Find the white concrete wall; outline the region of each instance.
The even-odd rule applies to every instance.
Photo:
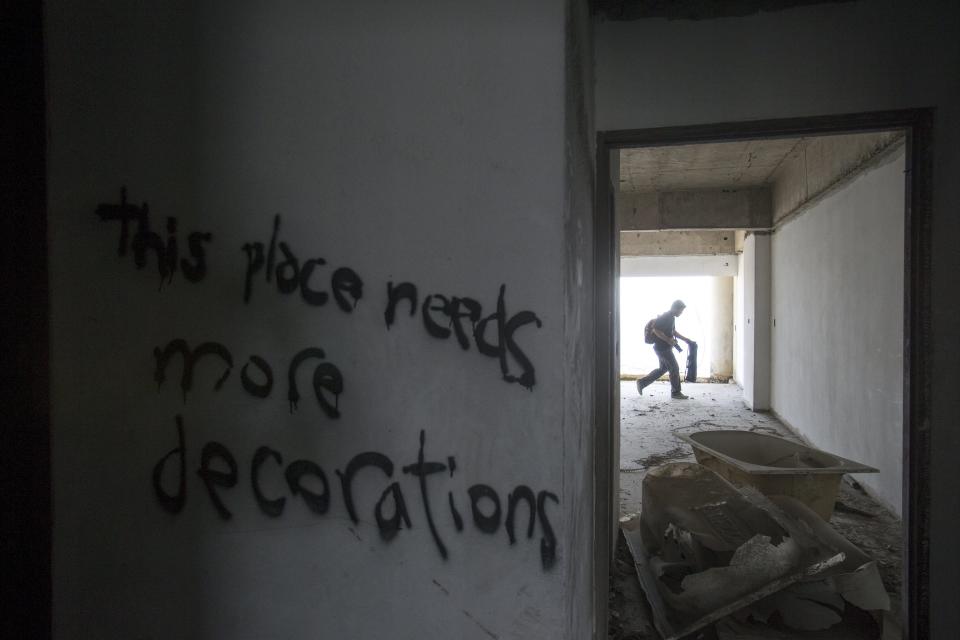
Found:
[[[901,505],[902,463],[904,153],[900,151],[893,159],[860,175],[852,182],[778,229],[773,236],[773,271],[772,408],[816,446],[879,468],[880,474],[864,474],[857,477],[898,514]]]
[[[960,625],[960,607],[955,606],[955,579],[960,570],[960,548],[953,542],[960,523],[960,465],[954,463],[960,449],[960,395],[954,391],[960,384],[960,374],[953,361],[960,350],[960,299],[953,293],[960,288],[960,253],[955,250],[960,231],[960,180],[960,75],[949,71],[960,67],[960,52],[955,38],[960,29],[960,5],[942,0],[919,4],[902,0],[832,3],[757,14],[749,17],[694,21],[655,19],[624,23],[598,22],[595,32],[597,71],[597,127],[600,131],[924,107],[936,107],[933,168],[932,307],[929,328],[932,337],[931,408],[927,425],[932,444],[932,462],[928,471],[932,490],[930,588],[931,638],[951,639]]]
[[[743,252],[743,270],[744,277],[743,294],[743,381],[744,401],[749,408],[757,411],[768,410],[770,406],[770,327],[771,265],[770,235],[752,233],[745,238]]]
[[[744,328],[745,324],[744,309],[744,289],[745,281],[742,251],[737,257],[737,274],[734,278],[733,293],[734,297],[733,310],[733,375],[735,382],[742,387],[744,383]]]
[[[298,3],[176,5],[109,0],[95,5],[46,2],[49,86],[54,540],[54,630],[57,638],[582,638],[590,635],[590,523],[589,371],[571,362],[593,357],[583,343],[591,335],[589,235],[570,210],[590,200],[589,183],[566,187],[580,147],[565,150],[565,19],[563,2]],[[519,327],[515,343],[536,370],[532,389],[506,381],[497,358],[482,354],[468,332],[466,347],[427,334],[420,309],[411,318],[402,302],[393,327],[386,327],[387,282],[414,282],[420,306],[429,293],[473,298],[493,315],[503,285],[506,317],[528,309],[543,323]],[[188,233],[208,231],[206,277],[192,284],[180,269],[163,283],[154,257],[139,271],[130,250],[118,256],[120,224],[97,219],[99,203],[119,204],[122,185],[133,204],[149,203],[150,226],[165,243],[167,217],[177,217],[180,253],[189,259]],[[356,308],[309,304],[296,290],[286,295],[259,270],[245,304],[246,243],[262,242],[267,255],[275,213],[282,217],[278,237],[301,262],[323,257],[305,286],[329,293],[332,270],[349,266],[364,282]],[[201,360],[189,393],[183,394],[177,357],[158,387],[153,350],[177,339],[221,342],[233,356],[233,368],[219,391],[213,385],[223,370],[216,356]],[[504,525],[472,516],[468,487],[489,484],[507,517],[508,495],[522,485],[543,497],[532,537],[526,537],[526,503],[517,509],[517,542],[511,545]],[[313,389],[315,359],[296,377],[301,399],[292,410],[287,372],[296,353],[317,346],[343,375],[338,420],[323,413]],[[184,424],[186,498],[181,511],[161,505],[152,476],[156,464],[178,445],[177,415]],[[221,519],[197,471],[207,442],[220,442],[238,462],[236,486],[215,488],[232,517]],[[289,489],[282,470],[300,457],[320,465],[329,483],[329,509],[319,515]],[[412,522],[387,541],[375,519],[377,501],[395,480]],[[366,467],[352,483],[358,521],[350,518],[339,476],[356,455],[373,450],[393,462],[392,475]],[[267,398],[254,397],[241,385],[241,370],[253,353],[271,364],[275,383]],[[259,482],[267,499],[286,498],[281,515],[270,515],[255,498],[250,460],[263,444],[283,457],[264,462]],[[175,451],[159,479],[163,492],[178,494],[179,456]],[[421,488],[414,466],[422,449],[426,461],[440,463]],[[506,355],[509,376],[522,372],[515,351]],[[395,494],[386,494],[382,517],[396,513]],[[461,531],[447,501],[451,495],[464,524]],[[483,497],[478,508],[490,515],[493,502]],[[487,338],[497,345],[493,321]]]

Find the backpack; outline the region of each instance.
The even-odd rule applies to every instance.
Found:
[[[653,331],[655,323],[657,319],[656,317],[648,321],[644,328],[644,339],[645,343],[650,344],[655,344],[656,341],[654,332]]]

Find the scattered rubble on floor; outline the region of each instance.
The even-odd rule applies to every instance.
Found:
[[[623,521],[621,529],[630,550],[639,580],[652,610],[654,623],[664,640],[679,639],[719,622],[709,633],[718,638],[837,637],[808,634],[848,626],[843,638],[880,638],[880,612],[891,606],[875,562],[845,539],[802,502],[787,496],[766,497],[751,487],[736,488],[711,470],[696,463],[669,463],[650,470],[643,481],[642,517]]]
[[[665,452],[652,454],[644,458],[634,460],[633,462],[641,469],[646,470],[665,463],[689,457],[689,453],[684,446],[679,446]],[[629,472],[629,470],[620,470],[623,472]]]
[[[618,538],[614,564],[612,568],[608,598],[608,640],[654,640],[659,637],[652,625],[652,613],[638,581],[633,559],[621,534]]]
[[[740,390],[734,385],[685,385],[685,392],[694,399],[683,403],[669,401],[670,384],[655,383],[638,397],[633,381],[621,384],[621,415],[619,512],[621,524],[639,518],[642,508],[642,480],[660,456],[669,455],[668,461],[694,461],[693,452],[681,457],[676,436],[704,431],[731,429],[774,435],[796,442],[801,440],[772,414],[752,412],[743,404]],[[903,527],[899,518],[869,495],[850,475],[843,477],[829,526],[872,559],[891,602],[891,609],[883,614],[882,637],[874,615],[846,603],[842,622],[822,631],[796,631],[783,624],[779,613],[771,616],[766,623],[747,617],[728,616],[695,632],[690,639],[709,640],[751,640],[789,638],[844,640],[881,637],[885,640],[896,640],[902,623],[902,545]],[[652,623],[652,613],[640,586],[631,557],[622,534],[617,547],[618,559],[612,569],[610,585],[610,640],[661,640]]]

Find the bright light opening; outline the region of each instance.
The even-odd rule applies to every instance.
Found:
[[[687,306],[676,322],[676,331],[698,343],[697,374],[700,379],[710,377],[711,336],[714,315],[712,289],[714,277],[707,276],[657,277],[621,277],[619,284],[620,318],[620,375],[644,376],[660,365],[651,345],[644,343],[644,327],[649,320],[667,311],[675,299],[682,299]],[[682,353],[675,353],[680,366],[681,378],[685,379],[687,347],[681,340]]]

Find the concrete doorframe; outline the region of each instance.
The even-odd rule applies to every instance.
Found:
[[[614,465],[619,443],[619,420],[617,278],[619,271],[618,229],[613,206],[613,176],[617,171],[610,152],[624,148],[651,147],[753,139],[898,130],[906,131],[904,286],[903,456],[904,600],[905,639],[918,640],[929,637],[929,596],[928,592],[930,491],[929,475],[931,394],[930,355],[930,298],[932,194],[932,109],[905,110],[633,130],[597,132],[597,187],[594,211],[594,301],[596,336],[594,418],[594,533],[595,639],[606,638],[608,617],[606,596],[617,533],[618,472]]]

